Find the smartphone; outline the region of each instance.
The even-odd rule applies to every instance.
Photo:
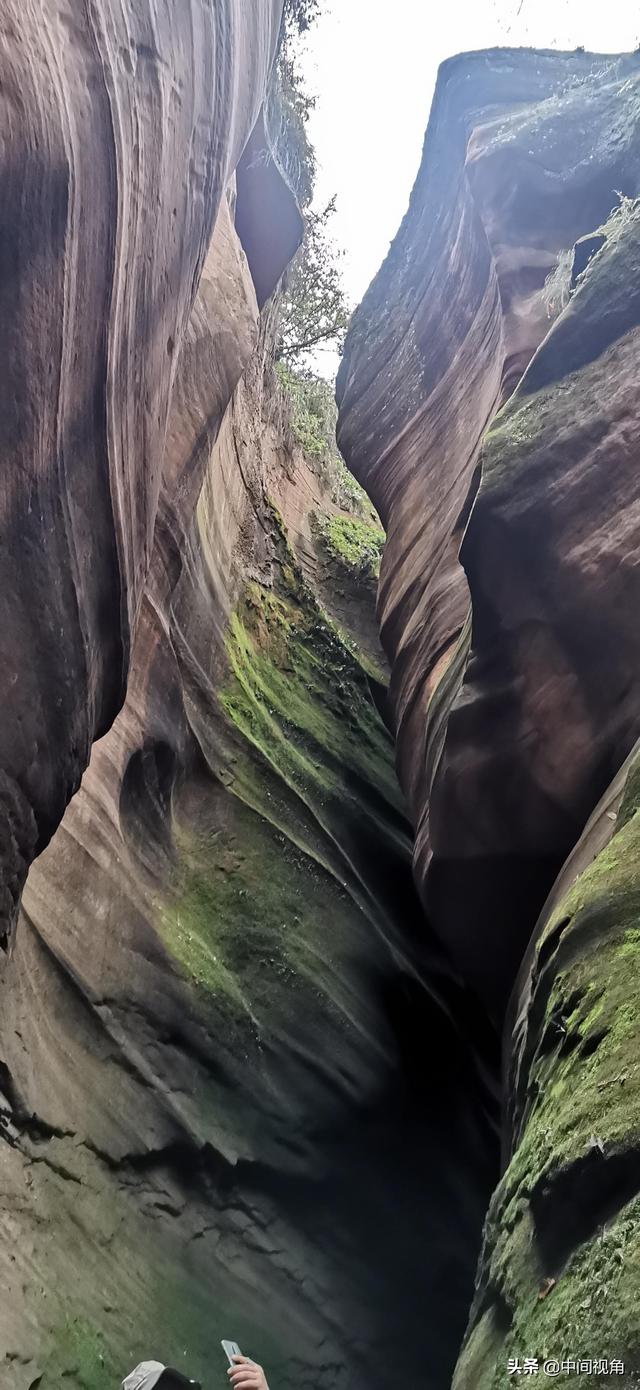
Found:
[[[233,1357],[241,1355],[239,1346],[234,1342],[226,1340],[222,1340],[221,1344],[231,1366],[233,1363]]]

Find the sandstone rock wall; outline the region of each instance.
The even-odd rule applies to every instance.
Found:
[[[415,870],[430,924],[497,1023],[505,1014],[504,1173],[490,1208],[471,1319],[454,1382],[455,1390],[495,1390],[526,1357],[557,1364],[576,1386],[609,1385],[609,1361],[620,1384],[635,1385],[640,1368],[637,1322],[636,878],[638,691],[637,605],[639,403],[637,387],[640,73],[638,57],[493,52],[454,59],[441,70],[421,168],[405,223],[353,324],[340,377],[342,447],[355,472],[372,491],[389,530],[379,596],[383,641],[391,663],[399,770],[417,824]]]
[[[383,644],[390,658],[399,772],[416,821],[416,874],[433,926],[496,1017],[500,1016],[539,907],[589,814],[637,735],[632,686],[638,660],[625,615],[633,611],[634,481],[634,391],[624,353],[633,353],[635,232],[619,237],[616,219],[595,276],[587,275],[549,335],[556,306],[546,279],[579,238],[605,223],[619,196],[638,193],[638,59],[503,51],[453,59],[442,68],[420,171],[401,232],[354,320],[339,381],[341,445],[352,468],[371,491],[389,532],[378,595]],[[483,445],[486,428],[532,357],[528,372]],[[613,402],[606,382],[617,383]],[[601,656],[611,677],[603,681]]]
[[[225,1374],[219,1339],[229,1334],[265,1363],[276,1386],[386,1387],[419,1374],[426,1304],[434,1309],[429,1384],[447,1381],[464,1325],[481,1220],[495,1166],[488,1097],[461,1023],[467,1011],[435,942],[426,936],[411,876],[411,840],[393,768],[393,745],[380,713],[387,676],[359,577],[328,564],[314,519],[339,513],[330,487],[296,447],[258,320],[255,259],[250,269],[233,222],[234,198],[224,199],[177,364],[153,547],[133,644],[126,701],[110,732],[96,743],[80,789],[28,877],[15,943],[2,971],[1,1084],[2,1370],[9,1386],[107,1390],[142,1356],[155,1355],[214,1385]],[[444,1264],[450,1273],[447,1309],[436,1301]],[[464,1177],[473,1153],[473,1182]]]
[[[281,0],[165,3],[81,4],[76,0],[44,0],[27,6],[10,0],[3,8],[0,49],[3,141],[2,238],[3,399],[0,414],[2,469],[2,730],[0,750],[1,938],[10,937],[28,864],[49,840],[87,764],[92,740],[108,730],[122,702],[154,534],[175,368],[224,190],[259,116],[279,32]]]
[[[0,1345],[8,1390],[108,1390],[139,1357],[155,1354],[210,1382],[220,1370],[219,1337],[231,1335],[266,1363],[279,1387],[447,1386],[471,1297],[470,1275],[494,1170],[490,1032],[508,1010],[504,1173],[493,1201],[456,1387],[502,1385],[507,1355],[617,1354],[636,1370],[635,915],[636,758],[637,385],[640,71],[637,58],[497,52],[455,59],[442,70],[418,180],[402,230],[354,322],[340,381],[343,450],[378,506],[388,532],[378,603],[391,688],[359,575],[334,568],[316,522],[340,511],[330,484],[297,449],[269,360],[266,306],[301,237],[300,213],[269,152],[261,111],[280,24],[280,4],[129,4],[5,7],[0,45],[6,145],[3,252],[5,301],[3,729],[0,741],[2,941],[0,1052]],[[414,868],[428,923],[412,886],[411,845],[387,724],[396,732],[398,770],[416,830]]]

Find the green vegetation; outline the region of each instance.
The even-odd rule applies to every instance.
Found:
[[[326,465],[334,461],[341,463],[335,440],[337,413],[333,388],[329,382],[310,373],[294,372],[280,361],[276,366],[277,376],[290,409],[292,426],[297,441],[308,458]]]
[[[316,527],[327,553],[341,567],[355,578],[366,581],[377,581],[380,571],[380,563],[385,541],[385,533],[379,525],[347,516],[316,517]]]
[[[273,509],[273,538],[278,562],[275,588],[251,581],[231,618],[227,642],[229,678],[219,694],[221,712],[233,750],[233,795],[222,792],[220,818],[203,830],[177,822],[174,829],[178,865],[172,898],[159,911],[158,927],[168,947],[203,996],[225,1013],[231,1041],[257,1037],[254,1002],[258,996],[272,1023],[291,992],[303,988],[335,997],[345,989],[319,961],[328,939],[353,935],[365,904],[360,873],[372,878],[369,855],[381,871],[395,853],[404,859],[407,850],[401,801],[394,772],[392,743],[371,699],[367,673],[354,648],[330,621],[303,580],[277,512]]]
[[[232,1323],[243,1345],[250,1347],[277,1372],[287,1353],[274,1335],[267,1318],[257,1320],[254,1310],[229,1302],[223,1271],[214,1264],[207,1269],[206,1258],[190,1266],[180,1245],[174,1247],[175,1259],[163,1233],[149,1228],[148,1220],[131,1210],[128,1200],[122,1201],[122,1190],[117,1182],[100,1190],[100,1197],[122,1216],[119,1240],[121,1275],[109,1284],[109,1301],[103,1309],[104,1329],[78,1310],[78,1303],[103,1302],[107,1291],[93,1278],[69,1296],[53,1281],[48,1288],[47,1307],[60,1300],[58,1319],[51,1328],[41,1364],[42,1378],[32,1383],[46,1390],[117,1390],[123,1378],[138,1362],[151,1357],[186,1370],[208,1387],[222,1337]],[[203,1270],[211,1275],[203,1280]]]
[[[213,838],[196,834],[183,825],[176,836],[180,864],[174,900],[162,910],[160,928],[165,943],[194,987],[205,1010],[210,1007],[229,1050],[259,1059],[264,1036],[281,1036],[284,1030],[298,1038],[304,1019],[306,1032],[313,1028],[314,1017],[322,1020],[339,1009],[346,1017],[351,986],[348,968],[338,977],[332,961],[344,942],[352,952],[359,933],[368,930],[359,904],[341,882],[330,844],[310,835],[311,822],[301,805],[299,826],[295,825],[295,804],[288,804],[286,785],[281,790],[269,771],[247,761],[239,770],[237,794]],[[252,797],[265,811],[254,810],[246,802]],[[220,1124],[220,1113],[214,1109],[214,1123]],[[296,831],[306,844],[296,844]]]
[[[273,148],[279,163],[289,180],[303,209],[308,207],[312,200],[316,171],[315,153],[308,137],[307,125],[309,116],[315,105],[315,98],[306,91],[299,66],[297,41],[312,25],[320,13],[320,0],[287,0],[284,11],[279,51],[266,103],[266,122]]]
[[[309,372],[293,370],[282,361],[276,364],[277,376],[290,419],[294,437],[310,462],[317,466],[319,475],[329,489],[333,502],[344,510],[369,520],[379,520],[366,493],[346,467],[337,449],[336,435],[337,410],[333,386],[330,382]]]
[[[294,44],[288,28],[284,34],[266,104],[266,124],[278,163],[288,179],[302,209],[308,207],[312,200],[316,171],[315,153],[308,137],[307,123],[316,100],[306,92],[298,68]]]
[[[609,248],[624,234],[631,224],[636,223],[640,215],[640,198],[631,198],[618,191],[617,196],[618,202],[612,209],[607,220],[595,230],[605,235]],[[586,275],[593,265],[593,261],[590,261],[584,273]]]
[[[343,253],[339,251],[331,235],[330,225],[335,209],[335,199],[331,199],[322,210],[307,212],[305,234],[301,249],[286,279],[281,305],[276,350],[277,357],[289,363],[308,364],[319,347],[341,349],[350,316],[342,281],[340,263]]]
[[[598,258],[602,253],[609,254],[626,231],[629,226],[637,220],[640,215],[640,198],[631,198],[618,192],[618,201],[604,223],[594,229],[593,237],[605,236],[605,242],[592,253],[585,267],[577,278],[576,288],[583,285],[595,266],[596,272],[601,268]],[[546,279],[544,288],[546,309],[549,318],[557,318],[568,303],[572,293],[571,286],[573,259],[573,249],[560,251],[556,268]]]
[[[390,739],[371,701],[366,673],[331,621],[303,587],[300,595],[281,596],[255,583],[248,586],[243,600],[232,619],[227,650],[234,679],[221,696],[225,711],[248,740],[307,802],[310,797],[318,805],[334,798],[336,812],[343,816],[353,801],[354,790],[374,788],[394,805],[399,799],[392,768]]]
[[[559,253],[557,265],[545,280],[544,288],[545,306],[548,318],[553,319],[557,318],[569,302],[571,291],[571,282],[573,259],[573,250],[563,250]]]
[[[81,1317],[69,1317],[54,1331],[49,1354],[45,1362],[44,1376],[46,1385],[56,1386],[63,1383],[79,1390],[112,1390],[122,1379],[103,1333],[87,1320]]]
[[[316,100],[306,89],[300,67],[299,39],[317,17],[320,9],[318,0],[292,0],[285,11],[281,45],[267,103],[267,125],[276,157],[295,192],[305,216],[305,235],[297,257],[285,277],[279,302],[276,338],[276,356],[291,365],[310,367],[319,347],[341,348],[350,315],[341,278],[342,255],[331,234],[330,226],[335,210],[335,198],[331,198],[323,208],[312,208],[316,171],[316,157],[308,132],[308,122]]]
[[[640,1128],[640,1061],[638,1057],[637,995],[640,967],[640,813],[637,807],[638,763],[629,776],[621,814],[611,841],[555,908],[537,948],[540,961],[552,947],[558,952],[545,999],[543,978],[537,985],[536,1008],[544,1007],[542,1018],[530,1020],[535,1050],[527,1075],[529,1106],[520,1143],[493,1200],[488,1219],[484,1302],[489,1305],[464,1351],[455,1383],[457,1389],[494,1390],[503,1385],[508,1356],[543,1356],[597,1358],[617,1356],[634,1372],[640,1367],[640,1339],[636,1313],[640,1271],[640,1204],[633,1181]],[[571,1374],[571,1384],[583,1387],[610,1383],[585,1374]],[[503,1331],[497,1343],[489,1328],[502,1318]],[[566,1238],[558,1238],[566,1218]],[[545,1294],[545,1280],[556,1280]],[[510,1324],[506,1330],[505,1308],[509,1310]]]
[[[542,379],[542,384],[526,374],[520,385],[493,421],[485,437],[482,448],[483,469],[480,499],[491,489],[513,488],[516,475],[523,489],[536,476],[551,477],[553,468],[561,469],[563,439],[577,429],[577,422],[586,420],[609,380],[623,377],[629,371],[628,362],[635,349],[632,341],[623,333],[611,342],[603,341],[601,351],[596,353],[587,334],[580,334],[580,318],[576,315],[576,329],[571,326],[572,340],[564,342],[563,361],[568,364],[559,380],[551,376],[556,369],[557,356],[552,358],[550,349],[538,359],[539,379],[548,362],[550,380]],[[561,320],[552,331],[562,330],[567,320]]]

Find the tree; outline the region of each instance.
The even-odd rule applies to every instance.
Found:
[[[315,154],[308,136],[308,121],[316,99],[305,91],[293,44],[285,31],[278,58],[267,106],[267,122],[272,144],[278,162],[293,188],[301,208],[307,208],[312,198],[316,172]]]
[[[284,288],[281,306],[276,356],[289,364],[304,364],[319,345],[332,345],[340,350],[349,319],[349,314],[340,272],[340,263],[343,253],[338,250],[330,234],[329,225],[335,209],[334,197],[321,212],[307,212],[305,237]]]
[[[315,106],[315,98],[306,91],[300,60],[300,37],[320,14],[321,0],[287,0],[280,48],[267,111],[268,127],[276,159],[288,179],[305,214],[305,234],[302,246],[284,284],[278,308],[279,318],[276,343],[276,357],[291,366],[305,370],[312,366],[314,349],[322,345],[341,347],[349,316],[340,274],[341,255],[330,234],[329,225],[335,209],[335,198],[319,211],[311,211],[316,173],[316,158],[308,133],[309,117]]]
[[[287,0],[285,7],[285,24],[299,33],[305,32],[311,25],[317,17],[320,9],[320,0]]]

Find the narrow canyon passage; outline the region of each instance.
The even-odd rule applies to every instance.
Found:
[[[172,387],[154,537],[132,642],[125,701],[111,728],[94,743],[88,767],[56,832],[31,866],[1,978],[2,1160],[0,1344],[7,1386],[104,1390],[150,1354],[210,1383],[222,1383],[221,1338],[231,1335],[264,1362],[275,1387],[385,1387],[423,1378],[425,1325],[432,1385],[448,1383],[467,1317],[483,1216],[497,1174],[496,1043],[480,1014],[426,926],[412,880],[411,829],[395,772],[387,693],[389,675],[375,616],[380,520],[339,460],[321,465],[301,442],[273,356],[273,292],[301,234],[300,218],[260,114],[233,181],[222,195],[187,328],[164,352]],[[39,646],[21,653],[54,704],[56,684]],[[89,667],[101,636],[81,634]],[[42,757],[64,757],[64,745],[42,745]],[[68,613],[62,629],[68,642],[76,635]],[[118,616],[105,594],[103,614]]]
[[[433,1390],[498,1390],[526,1358],[569,1364],[572,1385],[608,1385],[604,1357],[623,1386],[638,1380],[637,849],[638,341],[640,318],[640,59],[516,50],[468,54],[442,65],[410,211],[350,327],[337,385],[339,455],[321,452],[277,355],[278,318],[304,231],[300,143],[287,153],[276,57],[283,38],[279,0],[150,6],[145,0],[21,9],[10,0],[3,20],[0,77],[11,117],[4,217],[3,583],[0,880],[0,1390],[107,1390],[150,1355],[211,1387],[226,1383],[220,1340],[231,1337],[267,1367],[272,1390],[388,1390],[405,1383]]]

